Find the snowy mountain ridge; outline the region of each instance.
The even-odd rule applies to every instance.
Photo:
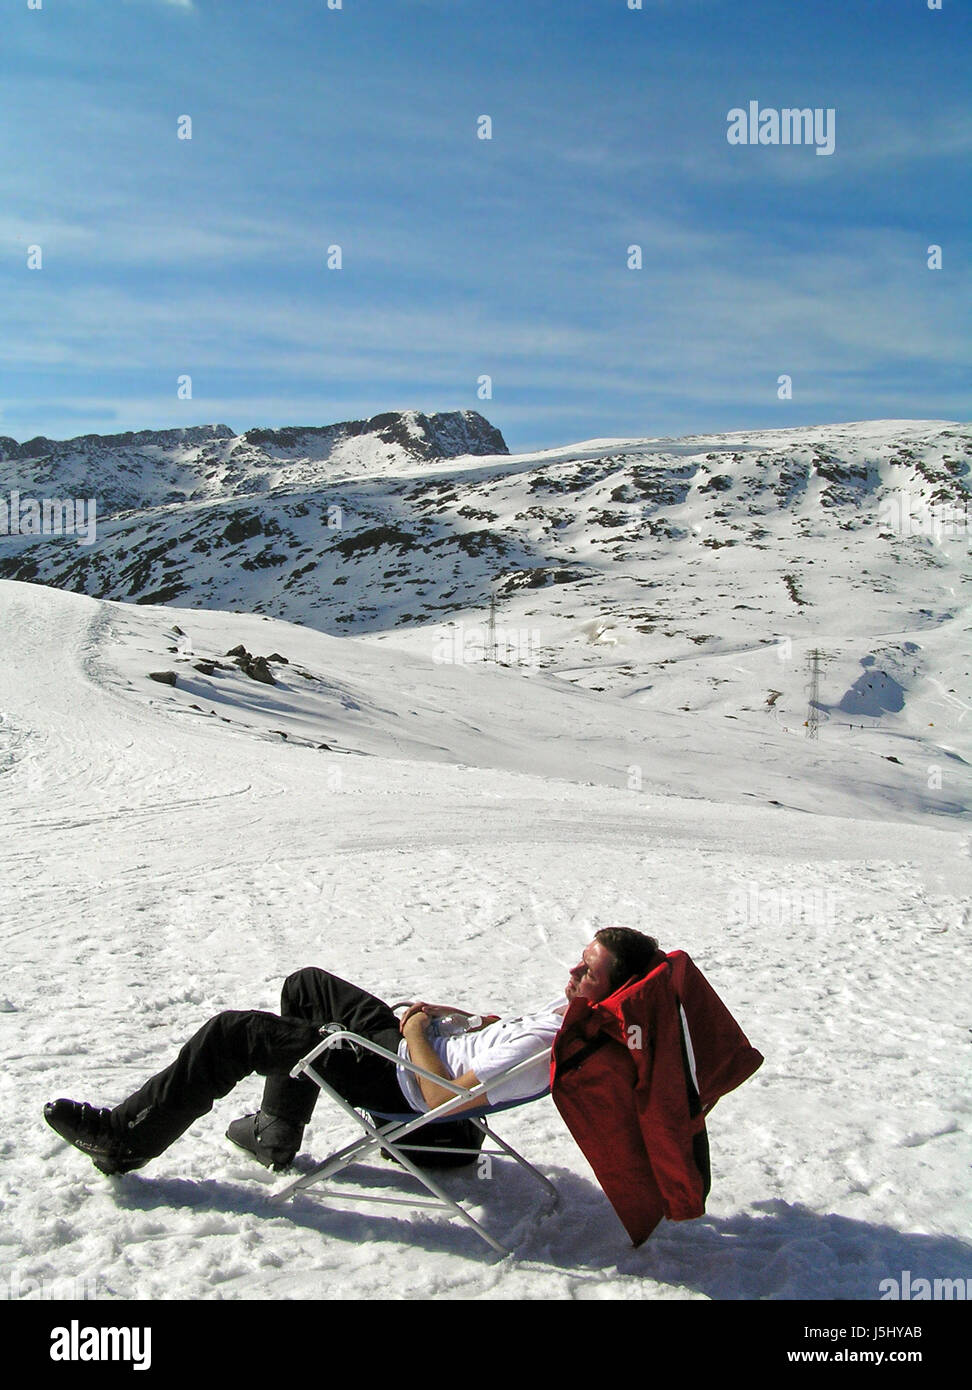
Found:
[[[488,603],[491,585],[547,584],[543,570],[574,567],[568,583],[642,569],[645,579],[660,559],[694,567],[703,556],[724,572],[739,567],[726,549],[746,546],[745,557],[783,541],[801,570],[825,536],[869,530],[879,561],[893,535],[896,500],[908,496],[916,507],[944,507],[967,519],[972,431],[942,422],[890,422],[655,441],[597,441],[535,454],[481,457],[483,448],[503,440],[483,418],[468,412],[444,418],[418,443],[418,414],[374,418],[392,422],[376,430],[345,425],[309,430],[261,431],[207,441],[83,447],[73,440],[41,461],[10,457],[0,465],[0,492],[98,499],[98,543],[81,555],[59,536],[0,534],[0,575],[126,600],[242,608],[337,631],[366,632],[441,620],[442,614]],[[445,447],[467,451],[456,459],[442,456]],[[181,469],[179,499],[170,486]]]
[[[503,454],[508,451],[501,434],[474,410],[427,414],[409,409],[320,427],[252,428],[239,435],[225,424],[83,436],[61,441],[38,437],[20,444],[8,437],[0,437],[0,491],[53,491],[74,498],[95,496],[102,518],[126,510],[146,510],[175,503],[260,494],[270,490],[303,490],[347,473],[478,454]]]

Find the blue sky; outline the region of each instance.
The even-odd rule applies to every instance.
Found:
[[[319,424],[401,408],[481,410],[519,451],[595,437],[670,434],[882,417],[967,418],[969,395],[970,18],[958,0],[929,11],[926,0],[644,0],[640,11],[615,0],[342,0],[128,0],[16,0],[1,13],[0,82],[4,133],[0,157],[0,432],[20,440],[221,421],[235,427]],[[761,108],[834,108],[835,152],[819,156],[812,145],[729,145],[726,114],[753,101]],[[927,268],[930,244],[942,246],[942,270]],[[479,116],[492,118],[492,140],[477,139]],[[642,269],[627,267],[628,246],[642,247]],[[329,245],[341,246],[342,269],[327,268]],[[780,375],[792,378],[792,400],[777,398]],[[192,140],[177,139],[177,121],[191,116]],[[28,269],[28,247],[41,247],[42,268]],[[191,399],[177,396],[182,376],[191,377]]]

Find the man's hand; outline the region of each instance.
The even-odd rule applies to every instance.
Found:
[[[430,1016],[426,1011],[426,1006],[417,1004],[411,1006],[407,1013],[403,1017],[400,1024],[400,1032],[406,1039],[419,1035],[424,1035],[431,1026],[432,1020]]]
[[[429,1023],[443,1016],[457,1016],[469,1020],[477,1016],[451,1005],[436,1005],[423,1002],[414,1002],[400,1019],[400,1031],[404,1036],[406,1023],[413,1017],[420,1013],[424,1015]],[[475,1026],[466,1031],[478,1031],[491,1024],[499,1021],[499,1015],[477,1015],[482,1020]]]
[[[473,1017],[469,1013],[454,1006],[436,1005],[423,1002],[415,1002],[408,1009],[401,1019],[400,1026],[401,1031],[404,1035],[406,1022],[413,1016],[420,1012],[430,1021],[445,1015],[456,1015],[467,1018]]]

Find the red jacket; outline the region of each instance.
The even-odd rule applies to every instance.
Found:
[[[643,1242],[662,1218],[686,1220],[703,1216],[708,1188],[708,1152],[704,1117],[718,1099],[752,1075],[764,1061],[685,952],[658,953],[658,964],[647,976],[596,1005],[580,997],[571,1002],[553,1047],[551,1081],[553,1100],[636,1246]]]

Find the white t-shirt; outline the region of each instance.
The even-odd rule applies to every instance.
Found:
[[[562,1024],[567,1005],[566,997],[562,995],[534,1013],[518,1017],[504,1019],[479,1030],[446,1037],[430,1036],[431,1045],[453,1079],[471,1071],[487,1086],[486,1103],[493,1104],[543,1094],[549,1083],[550,1061],[546,1054],[533,1064],[525,1067],[509,1080],[490,1087],[490,1079],[550,1047]],[[410,1108],[424,1113],[429,1107],[421,1093],[417,1076],[400,1065],[397,1070],[399,1084]],[[403,1038],[398,1048],[399,1056],[408,1059],[407,1041]]]

